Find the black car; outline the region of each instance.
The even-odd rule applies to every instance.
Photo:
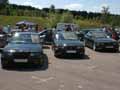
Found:
[[[78,36],[81,41],[84,41],[85,35],[90,31],[95,31],[100,29],[94,28],[92,29],[81,29],[78,31],[76,31],[77,36]]]
[[[94,50],[106,50],[104,49],[112,50],[116,52],[119,51],[119,45],[117,41],[113,39],[108,37],[107,34],[102,31],[92,31],[88,32],[85,36],[85,45],[88,47],[92,48]]]
[[[6,45],[3,49],[1,53],[1,60],[2,68],[4,68],[10,66],[14,64],[24,64],[22,63],[26,64],[26,63],[38,65],[42,65],[44,61],[43,58],[43,54],[44,56],[42,46],[40,43],[39,36],[37,33],[25,32],[16,32],[11,39],[8,44],[9,45]]]
[[[81,57],[84,56],[85,52],[84,44],[80,41],[75,33],[76,32],[58,32],[54,34],[53,37],[54,39],[52,47],[54,52],[54,54],[56,57],[61,56],[67,54],[71,54],[80,55]]]

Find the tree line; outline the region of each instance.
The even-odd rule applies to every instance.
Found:
[[[60,16],[62,15],[62,16],[67,18],[67,17],[68,15],[68,19],[68,20],[64,20],[62,21],[67,22],[72,22],[76,20],[89,20],[98,21],[102,23],[103,24],[107,24],[116,26],[120,26],[120,21],[119,23],[120,17],[120,15],[117,15],[111,14],[108,12],[109,8],[107,8],[103,7],[103,9],[101,13],[96,13],[84,11],[73,11],[65,9],[56,9],[54,5],[52,5],[48,8],[39,9],[31,6],[18,5],[14,4],[9,4],[7,0],[5,2],[5,3],[0,5],[0,15],[15,16],[24,16],[37,17],[50,18],[55,19],[59,19]],[[55,20],[55,23],[59,22],[59,20]],[[69,20],[69,19],[73,19],[71,20]],[[67,15],[66,17],[65,15],[66,15]],[[70,17],[72,18],[69,18]]]

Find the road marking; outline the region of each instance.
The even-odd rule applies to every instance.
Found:
[[[64,88],[64,87],[63,83],[61,86],[60,84],[60,88]]]
[[[84,88],[80,85],[78,85],[78,88],[80,89]]]
[[[64,90],[62,89],[66,86],[62,84],[60,85],[58,90]]]
[[[33,77],[31,78],[36,80],[36,83],[40,83],[44,82],[42,83],[47,82],[51,80],[54,80],[56,78],[52,77],[44,78],[40,78],[36,76],[31,76]]]
[[[96,66],[89,66],[88,69],[92,70],[98,67]]]

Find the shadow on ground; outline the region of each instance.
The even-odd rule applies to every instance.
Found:
[[[43,45],[43,49],[50,49],[50,46],[48,45]]]
[[[112,54],[116,53],[120,53],[120,51],[116,51],[118,52],[111,50],[100,50],[96,52],[103,53],[114,53]]]
[[[60,59],[64,59],[69,60],[67,59],[72,60],[89,60],[91,58],[87,55],[82,56],[76,55],[63,55],[65,56],[55,57]]]
[[[28,70],[28,72],[35,71],[44,71],[48,69],[49,68],[48,59],[47,55],[44,54],[44,61],[45,61],[43,65],[36,65],[26,64],[22,65],[24,64],[18,64],[20,65],[16,64],[11,67],[5,69],[5,70],[9,70],[12,71],[10,70],[15,71],[25,72],[23,71],[27,72]]]

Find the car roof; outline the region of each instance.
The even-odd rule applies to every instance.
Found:
[[[95,31],[91,31],[89,32],[96,33],[104,33],[106,32],[102,31],[98,30],[100,31],[96,30]]]
[[[37,34],[39,33],[33,32],[16,32],[14,33],[25,34]]]
[[[54,33],[57,34],[61,34],[72,33],[76,33],[73,31],[74,32],[70,31],[61,31],[59,32]]]

